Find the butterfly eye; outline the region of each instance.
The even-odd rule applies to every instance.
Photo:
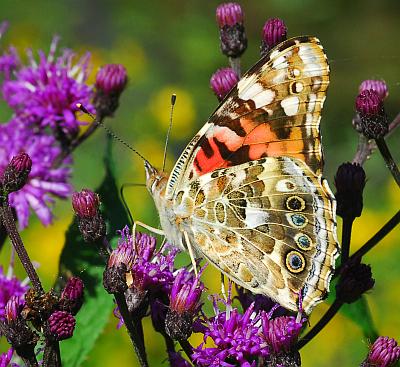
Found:
[[[301,253],[300,253],[296,251],[291,251],[287,254],[286,259],[286,265],[289,271],[293,273],[298,273],[304,270],[305,266],[305,260]]]
[[[295,238],[295,240],[298,246],[301,250],[308,250],[312,248],[312,242],[309,236],[304,234],[298,234]]]

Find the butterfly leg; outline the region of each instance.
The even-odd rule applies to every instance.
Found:
[[[183,232],[185,240],[188,250],[191,260],[192,264],[196,277],[198,276],[197,268],[197,264],[196,263],[192,246],[190,242],[189,236],[188,236],[187,232]]]
[[[155,234],[157,234],[163,236],[165,235],[163,231],[154,227],[147,225],[146,224],[139,221],[135,221],[133,227],[133,234],[135,234],[136,228],[138,226],[142,227],[146,229]]]
[[[226,302],[227,300],[227,298],[225,290],[225,284],[224,282],[225,278],[223,273],[221,273],[221,292],[222,296]]]

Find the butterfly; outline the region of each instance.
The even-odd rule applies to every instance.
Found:
[[[323,160],[320,131],[321,112],[329,82],[329,65],[318,38],[303,36],[286,40],[274,48],[247,72],[225,98],[208,120],[183,151],[170,174],[158,170],[145,161],[146,185],[153,198],[159,214],[162,232],[170,243],[190,253],[192,257],[204,258],[232,280],[250,291],[268,296],[289,310],[298,311],[300,299],[303,312],[310,313],[314,306],[326,297],[335,263],[340,251],[336,235],[336,202],[326,180],[322,178]]]

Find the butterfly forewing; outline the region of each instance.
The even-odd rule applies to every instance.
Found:
[[[329,68],[326,57],[318,39],[311,37],[299,37],[285,41],[275,48],[248,71],[216,110],[205,125],[189,144],[177,162],[171,174],[167,189],[167,195],[171,195],[175,188],[204,174],[220,168],[236,165],[267,156],[289,156],[301,159],[316,173],[320,174],[323,166],[319,127],[321,111],[329,81]]]
[[[327,293],[335,259],[339,253],[335,237],[336,225],[334,217],[333,197],[330,191],[322,182],[304,163],[297,159],[286,157],[273,158],[271,157],[212,172],[201,176],[177,194],[175,206],[188,199],[194,202],[190,228],[187,233],[202,257],[206,258],[239,284],[256,293],[262,293],[276,300],[282,305],[292,310],[298,310],[298,298],[302,290],[303,308],[308,313]]]

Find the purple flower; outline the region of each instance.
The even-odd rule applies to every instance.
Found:
[[[74,192],[72,195],[72,205],[75,212],[79,217],[88,218],[94,217],[97,213],[99,208],[100,202],[98,195],[92,191],[88,189],[83,189],[79,192]]]
[[[388,95],[388,88],[384,80],[365,80],[360,84],[359,89],[360,93],[366,90],[372,90],[376,92],[383,101]]]
[[[21,297],[21,300],[29,287],[27,286],[12,274],[12,267],[8,272],[8,274],[4,274],[2,267],[0,265],[0,321],[5,321],[5,307],[8,301],[14,296]]]
[[[23,151],[29,155],[32,161],[32,168],[27,182],[23,188],[17,192],[14,192],[9,195],[9,203],[16,211],[20,229],[24,229],[28,224],[28,220],[30,213],[30,208],[34,211],[44,225],[50,224],[52,220],[52,214],[49,206],[54,200],[52,196],[65,198],[71,193],[71,187],[68,181],[70,174],[70,169],[65,165],[70,162],[67,160],[61,165],[57,167],[52,166],[61,152],[61,150],[52,136],[41,134],[34,134],[32,130],[13,120],[7,124],[0,126],[0,175],[2,175],[11,158]]]
[[[22,310],[25,304],[24,297],[13,295],[8,301],[5,306],[5,316],[6,320],[10,323],[14,321],[19,317]]]
[[[234,26],[236,24],[242,24],[244,16],[243,11],[240,5],[237,3],[230,2],[232,3],[223,3],[217,7],[216,12],[216,16],[217,22],[221,28],[226,25],[230,26]]]
[[[258,357],[267,358],[270,354],[270,346],[265,344],[260,332],[260,315],[253,312],[254,308],[254,303],[241,315],[237,308],[232,309],[228,306],[226,312],[220,312],[216,309],[216,316],[205,321],[201,331],[204,333],[204,343],[194,349],[193,358],[196,363],[200,366],[220,366],[233,367],[238,365],[255,367]],[[212,339],[215,347],[206,347],[205,344],[208,338]]]
[[[78,109],[75,104],[82,103],[86,108],[94,110],[90,102],[93,93],[91,88],[85,84],[89,73],[89,63],[90,55],[87,54],[75,62],[76,55],[70,50],[64,50],[60,56],[55,56],[58,41],[58,37],[54,37],[47,57],[43,51],[39,51],[39,61],[35,60],[31,51],[28,53],[29,65],[19,64],[14,73],[14,78],[6,80],[2,88],[4,99],[15,112],[15,118],[27,124],[32,124],[41,128],[49,127],[59,134],[61,130],[67,137],[75,137],[78,131],[80,123],[77,119],[76,113]],[[9,61],[9,68],[14,65]]]
[[[74,317],[69,313],[65,311],[54,311],[50,316],[48,320],[50,331],[57,341],[63,340],[72,337],[75,327],[76,322]]]
[[[83,303],[84,293],[84,283],[80,278],[76,277],[70,277],[68,281],[63,290],[61,294],[59,305],[62,310],[69,311],[72,315],[76,315],[76,314],[80,309]]]
[[[217,97],[220,102],[227,94],[237,83],[239,79],[235,71],[231,68],[223,68],[216,71],[212,76],[210,80],[210,85],[212,89]]]
[[[98,72],[96,76],[96,87],[104,93],[107,94],[114,94],[112,93],[120,94],[126,86],[128,80],[126,70],[124,66],[120,64],[109,64],[102,67]]]
[[[292,346],[296,343],[304,322],[306,320],[301,320],[301,322],[297,322],[295,317],[291,316],[280,316],[272,319],[270,314],[263,311],[261,312],[262,326],[262,330],[261,335],[267,345],[271,347],[272,351],[277,355],[283,352],[289,352]]]
[[[372,116],[380,114],[383,108],[383,101],[379,94],[375,90],[370,89],[361,91],[356,99],[355,103],[357,112],[363,115]]]
[[[10,79],[11,76],[13,71],[20,65],[20,60],[17,53],[16,49],[13,47],[9,47],[9,48],[8,52],[4,52],[0,57],[0,71],[4,76],[6,80]]]
[[[11,347],[7,352],[0,354],[0,367],[5,367],[9,366],[13,355],[13,350]],[[16,363],[15,365],[14,363],[13,366],[17,367]]]
[[[376,340],[372,346],[366,360],[362,363],[361,367],[387,367],[394,366],[400,359],[400,347],[395,339],[386,337],[379,336]]]

